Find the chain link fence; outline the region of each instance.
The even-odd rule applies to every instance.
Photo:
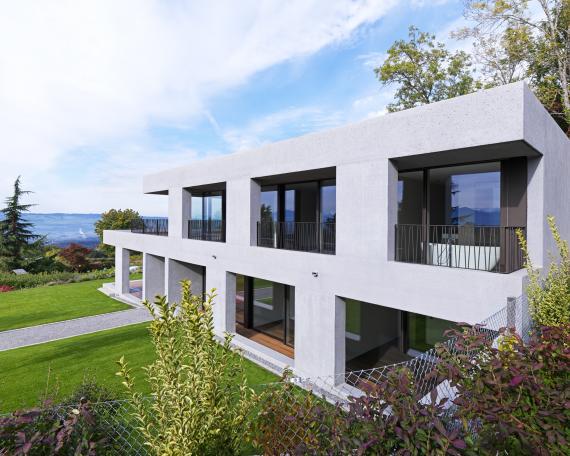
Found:
[[[436,377],[428,375],[433,369],[438,359],[434,348],[409,361],[365,370],[347,372],[334,376],[312,378],[290,377],[285,381],[256,386],[254,389],[257,394],[279,392],[287,403],[294,409],[297,404],[300,411],[309,396],[322,402],[324,407],[347,407],[351,398],[360,396],[367,385],[372,385],[386,378],[389,371],[398,367],[406,367],[412,374],[416,388],[425,395],[425,400],[429,400],[431,391],[436,390],[439,397],[454,398],[454,391],[448,382],[438,384]],[[105,435],[106,454],[142,456],[148,454],[141,431],[134,415],[134,406],[127,400],[91,404],[91,410],[99,433]],[[496,344],[500,329],[506,327],[514,329],[523,339],[527,338],[532,328],[532,324],[525,297],[510,298],[506,307],[484,320],[478,327],[489,343]],[[282,422],[274,424],[279,428],[282,445],[292,449],[305,438],[308,430],[304,428],[302,419],[297,422],[290,416],[284,416]],[[72,407],[58,406],[52,410],[54,417],[62,420],[69,415]],[[453,340],[448,340],[449,348],[454,349]],[[0,447],[0,455],[7,454]],[[146,398],[150,407],[152,398]]]

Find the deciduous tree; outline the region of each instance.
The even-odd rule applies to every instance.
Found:
[[[450,52],[443,43],[436,41],[434,35],[420,31],[417,27],[410,26],[408,40],[398,40],[389,48],[387,58],[380,67],[375,68],[375,72],[380,82],[384,85],[396,85],[395,101],[388,105],[388,110],[392,112],[438,101],[469,93],[475,90],[478,86],[473,76],[472,63],[469,55],[462,51]]]

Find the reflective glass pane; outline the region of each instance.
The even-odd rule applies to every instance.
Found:
[[[332,183],[326,182],[322,184],[321,189],[321,223],[335,223],[336,219],[336,186],[333,181]]]
[[[204,197],[204,220],[213,220],[218,221],[222,220],[223,212],[223,208],[222,195],[209,195]]]
[[[278,193],[277,188],[273,187],[269,189],[262,189],[261,194],[261,211],[260,218],[262,222],[277,222],[279,213],[278,208]]]
[[[287,302],[287,327],[286,344],[294,347],[295,322],[295,298],[294,287],[286,286]]]
[[[235,301],[236,309],[236,322],[240,324],[245,325],[245,276],[238,274],[236,276],[236,303]]]
[[[462,226],[466,225],[485,226],[500,226],[500,162],[455,166],[429,170],[430,202],[430,225],[447,225]]]
[[[257,278],[253,278],[253,328],[259,331],[277,338],[283,341],[285,332],[285,304],[286,300],[285,293],[285,286],[281,284],[276,283]]]
[[[443,332],[456,326],[454,323],[449,321],[412,313],[409,313],[407,317],[407,327],[408,349],[418,352],[424,352],[434,347],[436,343],[446,340]]]

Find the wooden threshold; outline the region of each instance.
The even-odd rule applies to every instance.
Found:
[[[236,332],[240,335],[280,353],[290,358],[294,359],[294,348],[284,344],[278,340],[272,337],[254,330],[246,328],[240,324],[236,324]]]

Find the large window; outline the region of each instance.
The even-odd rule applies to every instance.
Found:
[[[189,238],[194,239],[225,242],[225,190],[218,191],[200,192],[192,192],[191,201],[191,219],[189,222]]]
[[[260,221],[258,225],[257,242],[259,246],[325,253],[335,253],[336,195],[336,184],[334,179],[274,185],[264,185],[261,189]]]
[[[442,167],[400,172],[398,182],[398,222],[396,226],[396,238],[395,259],[399,261],[507,273],[520,269],[523,265],[523,258],[515,231],[526,226],[526,158],[519,159]]]
[[[444,225],[461,226],[466,225],[489,226],[499,226],[500,222],[500,162],[457,166],[433,169],[429,171],[429,220],[431,225]]]
[[[236,275],[236,316],[237,332],[249,337],[251,330],[271,337],[290,347],[294,347],[294,328],[295,316],[294,287],[258,278]]]
[[[386,307],[351,299],[345,299],[346,325],[345,329],[346,339],[346,371],[371,369],[408,360],[434,347],[436,343],[445,340],[444,331],[456,327],[453,322],[448,321]]]

